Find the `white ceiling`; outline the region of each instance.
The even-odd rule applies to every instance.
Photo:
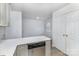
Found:
[[[27,17],[38,17],[36,16],[43,17],[49,17],[52,13],[53,12],[60,8],[65,7],[63,6],[67,5],[67,3],[12,3],[12,5],[11,3],[12,9],[22,11],[23,16],[24,18]]]

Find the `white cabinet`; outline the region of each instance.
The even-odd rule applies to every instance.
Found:
[[[17,56],[28,56],[28,46],[25,44],[21,45],[18,45],[16,49],[15,54]]]
[[[32,49],[32,53],[31,51],[32,55],[33,56],[45,56],[45,47],[40,47]]]
[[[9,16],[9,5],[6,3],[0,3],[0,26],[8,26]]]
[[[54,46],[60,50],[68,55],[75,56],[79,56],[79,13],[78,9],[79,11],[79,6],[76,4],[77,5],[73,4],[72,4],[71,8],[73,9],[69,9],[69,11],[70,12],[66,11],[68,12],[65,12],[65,9],[68,9],[68,8],[63,9],[62,12],[58,11],[57,12],[53,14],[53,25],[52,29],[53,33],[53,46]],[[60,13],[60,15],[55,15],[59,13]],[[76,6],[75,8],[73,7]]]

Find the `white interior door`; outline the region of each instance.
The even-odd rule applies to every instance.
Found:
[[[66,50],[65,43],[65,35],[64,35],[66,31],[66,16],[65,15],[61,15],[57,17],[54,17],[53,22],[53,46],[54,46],[60,50],[65,53],[65,48]]]
[[[75,56],[76,55],[77,56],[78,55],[79,57],[79,11],[74,11],[76,12],[72,12],[67,15],[67,19],[68,17],[67,22],[67,29],[66,27],[67,31],[66,32],[68,36],[66,40],[67,45],[66,48],[67,46],[66,52],[67,54]]]

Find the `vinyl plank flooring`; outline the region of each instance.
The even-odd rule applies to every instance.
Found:
[[[41,47],[33,49],[32,56],[45,56],[45,47]],[[52,52],[50,56],[65,56],[65,54],[61,52],[61,51],[54,47],[50,50],[53,50],[50,52]]]
[[[52,50],[52,55],[50,56],[65,56],[64,53],[57,49],[58,48],[53,47]]]

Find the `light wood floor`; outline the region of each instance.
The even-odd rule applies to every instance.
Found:
[[[53,47],[51,52],[52,52],[51,56],[66,56],[64,53],[57,49],[58,48]]]
[[[45,47],[38,47],[40,48],[36,48],[32,49],[32,55],[30,56],[45,56]],[[51,56],[65,56],[65,54],[61,52],[61,51],[54,47],[51,49],[52,54],[51,52]]]

